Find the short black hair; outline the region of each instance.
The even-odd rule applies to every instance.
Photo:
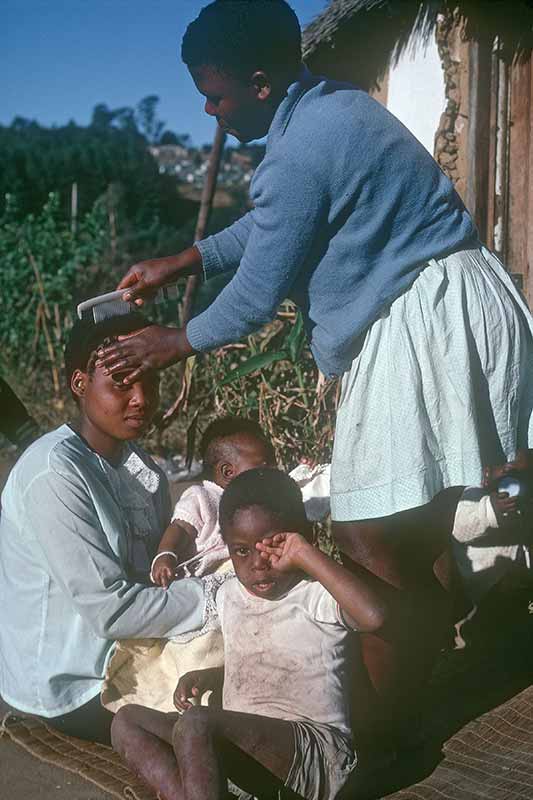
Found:
[[[234,447],[229,440],[236,436],[243,435],[248,435],[261,441],[271,453],[272,461],[275,461],[275,453],[272,444],[265,434],[258,422],[253,420],[235,416],[226,416],[214,420],[208,426],[204,432],[201,440],[200,449],[204,473],[208,477],[212,477],[216,466],[223,458],[232,458],[228,448]]]
[[[69,333],[64,353],[66,387],[70,387],[72,376],[75,370],[90,371],[90,366],[89,362],[92,354],[107,339],[113,339],[120,335],[129,333],[154,324],[138,312],[134,312],[123,315],[115,316],[97,323],[88,318],[77,319]]]
[[[311,529],[306,517],[301,490],[291,477],[278,469],[261,467],[245,471],[232,480],[222,495],[219,508],[219,521],[223,539],[225,530],[230,525],[237,511],[254,506],[258,506],[268,511],[278,518],[286,529],[298,532],[306,536]]]
[[[182,59],[189,68],[207,65],[214,67],[221,72],[244,78],[249,77],[257,68],[274,74],[296,73],[301,61],[301,30],[296,14],[285,0],[216,0],[202,9],[198,17],[189,24],[182,41]]]

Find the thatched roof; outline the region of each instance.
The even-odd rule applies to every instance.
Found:
[[[376,8],[380,8],[387,4],[382,0],[332,0],[329,6],[312,22],[306,28],[303,35],[303,48],[304,58],[308,58],[315,52],[317,48],[325,44],[332,44],[339,28],[353,18],[356,14]]]
[[[358,57],[361,64],[369,58],[375,66],[366,70],[375,77],[383,69],[394,54],[398,55],[407,44],[412,34],[417,32],[426,37],[433,32],[439,14],[452,12],[457,8],[466,25],[466,34],[474,39],[489,38],[492,42],[497,35],[503,46],[505,56],[509,58],[521,57],[533,49],[533,0],[331,0],[328,7],[305,29],[303,39],[304,58],[312,68],[325,71],[324,66],[329,67],[328,74],[342,58],[344,48],[349,47],[353,58]]]

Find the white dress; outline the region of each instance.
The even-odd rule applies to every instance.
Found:
[[[367,331],[360,352],[343,378],[331,470],[331,498],[332,518],[341,522],[383,517],[425,504],[442,489],[454,485],[480,485],[483,465],[502,463],[513,458],[517,449],[530,447],[533,440],[533,317],[500,261],[484,247],[455,253],[443,259],[430,260],[408,291],[397,298]]]

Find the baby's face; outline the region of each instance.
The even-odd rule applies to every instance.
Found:
[[[215,482],[224,489],[238,475],[248,470],[261,467],[276,467],[273,448],[268,444],[248,433],[243,433],[231,437],[231,456],[217,463],[215,470]]]
[[[269,560],[264,558],[256,547],[257,543],[285,530],[280,520],[266,509],[261,506],[251,506],[237,510],[231,522],[224,531],[224,539],[227,544],[237,578],[251,594],[271,600],[275,600],[286,592],[300,579],[297,573],[282,573],[272,567]]]

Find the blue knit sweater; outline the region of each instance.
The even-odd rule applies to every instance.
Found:
[[[476,228],[452,185],[425,149],[396,118],[366,93],[352,86],[315,77],[305,69],[279,105],[269,131],[265,156],[251,183],[252,211],[225,230],[198,243],[206,279],[238,267],[234,277],[208,309],[189,322],[186,336],[197,351],[206,351],[237,340],[254,331],[273,318],[281,301],[290,296],[302,309],[312,351],[320,370],[330,377],[348,369],[360,345],[361,335],[394,299],[409,288],[428,260],[477,244]]]

